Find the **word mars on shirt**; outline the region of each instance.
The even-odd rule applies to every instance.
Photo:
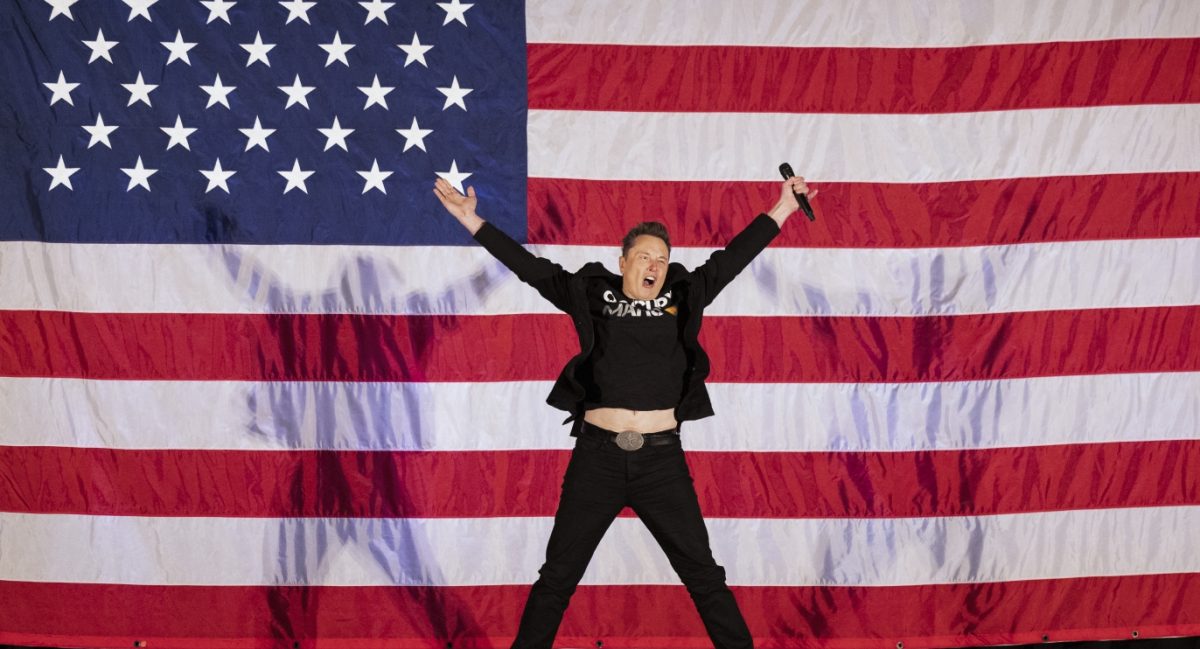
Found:
[[[603,309],[604,316],[621,317],[658,317],[667,314],[674,316],[676,311],[676,306],[668,306],[671,301],[671,290],[653,300],[638,300],[618,299],[612,290],[605,290],[602,297],[606,303]]]

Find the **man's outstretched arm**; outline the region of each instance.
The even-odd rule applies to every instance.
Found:
[[[815,198],[817,191],[810,192],[802,177],[793,177],[782,182],[780,199],[769,211],[762,213],[733,238],[725,247],[713,253],[706,262],[694,270],[693,274],[703,282],[705,288],[706,304],[710,303],[770,242],[778,233],[785,221],[800,208],[794,193],[808,194],[809,198]]]
[[[562,311],[567,311],[569,303],[568,281],[571,275],[558,264],[532,254],[506,234],[479,216],[476,212],[478,201],[473,187],[467,187],[466,195],[459,192],[445,179],[439,178],[435,183],[434,192],[448,212],[456,218],[485,249],[516,274],[519,279],[533,287],[544,297]]]

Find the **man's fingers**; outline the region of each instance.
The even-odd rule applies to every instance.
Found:
[[[453,203],[458,203],[462,196],[449,182],[442,178],[438,178],[435,182],[434,191],[444,202]]]
[[[808,188],[804,178],[799,176],[795,176],[786,180],[785,183],[789,190],[798,194],[807,194]]]
[[[785,184],[788,190],[796,194],[807,194],[809,190],[807,184],[797,178],[795,179],[791,179]]]
[[[443,193],[436,188],[435,187],[434,192],[441,203],[446,207],[450,207],[451,203],[448,197]]]
[[[442,202],[448,205],[457,203],[461,196],[454,192],[452,187],[442,184],[442,182],[439,178],[439,182],[434,185],[434,192]]]
[[[474,198],[476,195],[473,186],[468,186],[467,189],[467,196]]]

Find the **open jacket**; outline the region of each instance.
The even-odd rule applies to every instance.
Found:
[[[704,382],[710,371],[710,362],[698,339],[704,308],[780,233],[777,223],[764,213],[759,215],[721,250],[716,251],[701,265],[690,272],[679,263],[669,263],[663,291],[670,290],[678,299],[682,329],[682,342],[688,362],[684,391],[675,410],[675,419],[680,422],[712,416],[713,410]],[[592,352],[595,342],[593,320],[588,307],[587,291],[590,283],[621,278],[597,262],[587,263],[574,273],[566,271],[559,264],[534,255],[493,225],[486,223],[473,236],[489,252],[559,309],[571,316],[580,344],[580,351],[566,363],[546,400],[551,406],[572,413],[566,421],[576,421],[571,434],[576,435],[582,419],[585,389],[576,376],[576,370]]]

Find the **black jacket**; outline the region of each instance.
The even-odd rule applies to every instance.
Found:
[[[714,252],[702,265],[691,271],[676,263],[670,263],[663,289],[672,291],[681,304],[682,342],[688,361],[684,392],[675,410],[675,417],[678,422],[712,416],[713,410],[704,382],[710,371],[709,359],[698,340],[704,308],[780,233],[777,225],[767,214],[760,214],[722,249]],[[582,412],[585,389],[575,376],[577,366],[592,353],[596,336],[588,306],[587,289],[590,282],[620,278],[598,262],[588,263],[572,274],[558,264],[534,255],[493,225],[486,223],[473,236],[489,252],[555,306],[572,317],[581,350],[565,364],[547,399],[548,404],[572,414],[566,421],[576,420],[571,434],[577,434]]]

